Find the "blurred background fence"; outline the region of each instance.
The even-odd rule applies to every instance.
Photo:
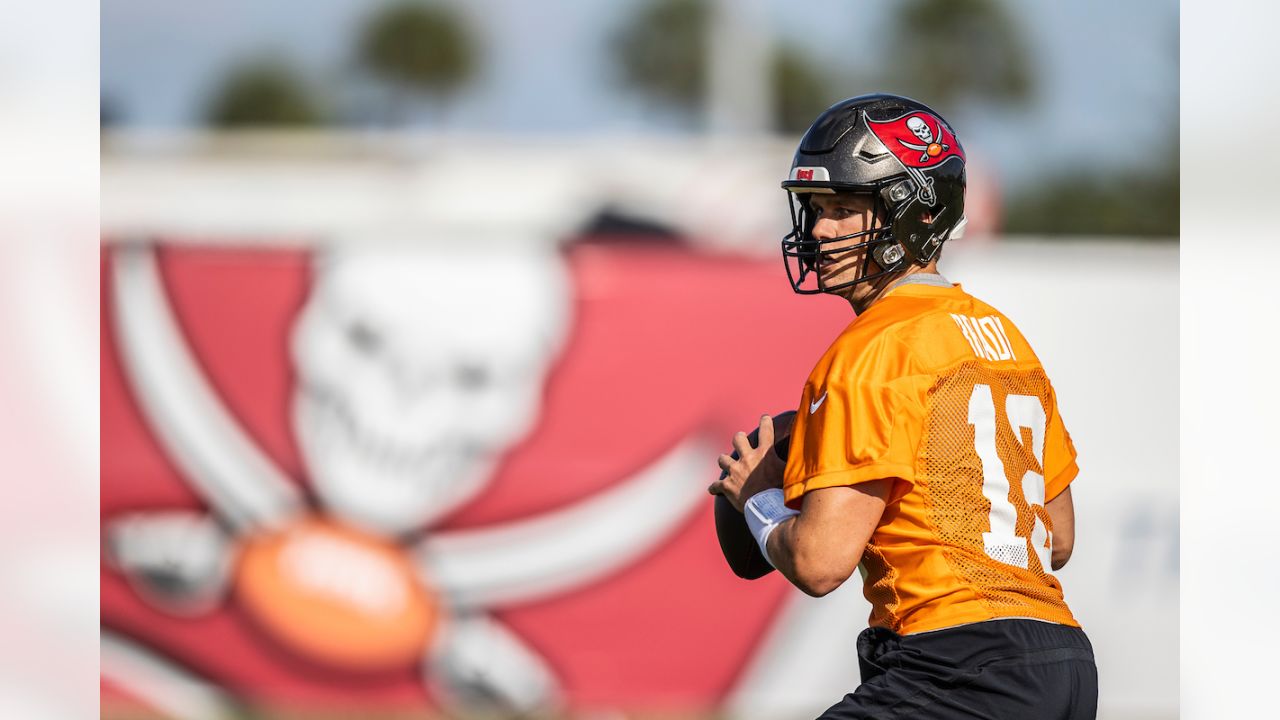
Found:
[[[780,182],[800,132],[829,102],[874,89],[901,92],[930,103],[957,127],[970,161],[969,235],[946,250],[943,271],[1015,319],[1046,362],[1081,457],[1077,554],[1062,576],[1069,600],[1096,645],[1102,676],[1102,718],[1177,716],[1177,73],[1177,4],[1153,1],[1125,4],[918,0],[894,3],[644,0],[615,3],[223,3],[193,7],[134,0],[104,6],[102,85],[102,659],[104,716],[220,717],[247,710],[269,714],[716,714],[771,718],[812,716],[852,689],[858,673],[852,644],[869,611],[856,586],[813,601],[777,579],[737,581],[719,561],[703,489],[729,436],[762,413],[792,407],[812,361],[850,317],[842,301],[795,297],[786,286],[776,243],[789,226]],[[727,356],[719,334],[744,318],[760,326],[762,352]]]

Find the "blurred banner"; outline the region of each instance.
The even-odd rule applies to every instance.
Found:
[[[324,252],[130,244],[110,246],[103,260],[103,604],[105,703],[118,697],[157,703],[154,673],[193,676],[250,702],[314,708],[452,707],[469,712],[550,707],[711,710],[725,700],[789,592],[778,577],[750,585],[733,577],[719,559],[705,486],[714,477],[717,449],[760,413],[794,406],[795,380],[845,319],[834,302],[791,323],[796,301],[772,264],[674,250],[582,248],[564,257],[377,248]],[[747,362],[725,356],[723,336],[745,321],[766,323],[774,337]],[[148,672],[113,662],[116,652],[149,657]]]

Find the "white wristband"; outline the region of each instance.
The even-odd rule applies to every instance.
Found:
[[[764,557],[771,565],[776,567],[768,555],[767,542],[770,535],[782,522],[801,513],[786,507],[783,491],[777,488],[770,488],[754,495],[747,500],[744,506],[744,515],[749,529],[759,546]]]

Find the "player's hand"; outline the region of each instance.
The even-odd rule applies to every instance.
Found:
[[[721,454],[717,460],[719,466],[726,474],[707,488],[711,495],[724,495],[740,513],[746,501],[755,494],[769,488],[781,488],[785,463],[773,450],[775,431],[772,418],[765,414],[760,421],[757,445],[753,448],[745,431],[736,433],[732,441],[733,449],[738,454],[736,460],[731,454]]]

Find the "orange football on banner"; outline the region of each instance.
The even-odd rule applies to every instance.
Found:
[[[251,537],[240,549],[235,578],[237,600],[264,632],[303,658],[338,669],[368,672],[405,666],[420,660],[439,622],[440,602],[425,588],[422,578],[404,548],[331,520],[312,517],[283,530]]]

